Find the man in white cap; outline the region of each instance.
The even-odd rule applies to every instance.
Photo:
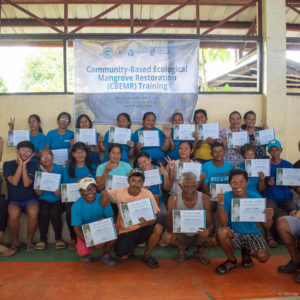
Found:
[[[71,223],[74,228],[77,238],[77,251],[79,255],[82,262],[91,262],[91,255],[93,248],[100,249],[104,248],[104,253],[100,260],[106,265],[111,266],[115,265],[115,262],[110,255],[110,251],[115,241],[115,240],[104,243],[90,247],[86,246],[84,235],[82,229],[82,225],[87,224],[98,221],[102,219],[112,217],[114,213],[111,206],[109,205],[104,208],[100,202],[101,194],[97,193],[97,187],[96,182],[93,178],[87,177],[80,180],[79,184],[81,197],[73,204],[71,212]]]

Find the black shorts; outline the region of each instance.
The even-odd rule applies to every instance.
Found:
[[[155,224],[153,225],[139,228],[139,229],[126,233],[121,234],[119,235],[115,245],[115,254],[120,257],[127,255],[133,252],[136,245],[147,241],[153,232]]]

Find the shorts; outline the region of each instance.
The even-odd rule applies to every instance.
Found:
[[[197,234],[195,234],[191,236],[188,235],[183,233],[177,233],[177,240],[178,240],[180,244],[187,246],[192,245],[199,246],[205,243],[205,238],[202,237]]]
[[[284,217],[287,221],[289,225],[291,232],[292,235],[296,237],[299,237],[300,235],[300,219],[294,216],[284,216]]]
[[[264,238],[262,235],[250,234],[246,234],[234,232],[233,233],[232,245],[235,250],[240,250],[241,248],[245,248],[249,250],[251,256],[252,255],[258,250],[261,249],[268,249],[268,247]]]
[[[77,236],[77,245],[76,243],[77,252],[80,257],[88,255],[92,253],[93,249],[93,247],[87,247],[84,241],[83,241],[79,238]]]
[[[20,202],[16,201],[9,201],[8,206],[8,207],[12,205],[16,205],[20,208],[22,212],[25,212],[28,205],[34,203],[39,204],[38,201],[39,200],[33,199],[29,200]]]
[[[124,233],[119,235],[115,245],[115,252],[117,256],[121,257],[129,254],[133,252],[136,245],[142,243],[146,242],[150,237],[154,230],[155,223],[154,225],[139,228],[139,229],[130,232]]]
[[[167,210],[166,206],[164,202],[160,202],[159,204],[159,208],[160,210],[157,217],[157,223],[161,224],[165,229],[166,227],[167,211]]]

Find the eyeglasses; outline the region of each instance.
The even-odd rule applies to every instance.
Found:
[[[44,161],[45,160],[51,158],[52,156],[53,155],[49,154],[47,155],[46,155],[40,158],[40,160]]]
[[[31,149],[25,148],[21,148],[18,150],[22,153],[32,153],[33,151]]]
[[[69,123],[70,121],[70,120],[65,118],[61,118],[58,120]]]

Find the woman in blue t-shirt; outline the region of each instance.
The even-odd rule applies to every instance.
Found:
[[[62,183],[75,183],[79,182],[82,178],[87,177],[91,177],[95,178],[95,170],[93,166],[89,155],[88,154],[89,151],[87,146],[81,142],[76,142],[71,148],[70,163],[65,167],[63,175]],[[76,241],[76,235],[72,226],[71,225],[71,208],[73,203],[66,203],[66,217],[71,239],[69,246],[70,249],[75,249]]]
[[[55,235],[56,245],[56,249],[64,249],[66,245],[61,239],[62,227],[61,214],[63,210],[63,206],[61,200],[61,193],[59,187],[55,192],[39,190],[35,189],[35,193],[39,196],[39,218],[38,222],[40,233],[40,241],[35,246],[35,250],[45,250],[47,243],[47,236],[50,220],[51,220]],[[40,167],[37,171],[63,175],[64,168],[53,163],[53,154],[51,150],[47,149],[40,150],[39,157]]]
[[[122,161],[129,163],[129,158],[133,157],[134,155],[134,141],[130,140],[126,142],[128,143],[126,144],[121,144],[122,149],[122,153],[121,160]],[[99,139],[100,150],[105,151],[105,153],[103,158],[103,162],[107,162],[109,160],[108,149],[111,143],[109,141],[109,131],[107,131],[104,137],[104,139],[100,134]],[[125,128],[130,129],[131,127],[131,121],[130,116],[126,113],[122,113],[118,115],[117,119],[117,123],[119,128]],[[131,140],[132,138],[132,133],[131,135]]]

